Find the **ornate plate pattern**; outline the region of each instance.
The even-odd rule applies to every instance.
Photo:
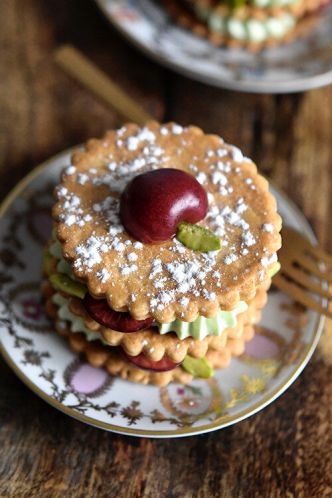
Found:
[[[63,166],[69,163],[70,152],[66,151],[40,166],[21,182],[3,203],[0,214],[0,314],[1,350],[6,361],[22,380],[36,393],[55,407],[84,422],[119,433],[152,437],[181,436],[206,432],[233,424],[258,411],[276,398],[295,380],[309,359],[318,341],[323,321],[316,313],[303,311],[278,292],[272,291],[256,336],[247,346],[244,355],[233,360],[229,368],[219,372],[209,381],[196,380],[187,386],[174,384],[162,389],[152,386],[141,386],[109,376],[105,371],[90,366],[69,350],[65,341],[54,333],[44,314],[39,291],[42,248],[51,231],[50,209],[52,202],[51,192]],[[279,203],[279,210],[287,224],[295,226],[313,239],[312,231],[300,212],[273,187]]]
[[[219,87],[235,90],[262,93],[285,93],[306,90],[326,85],[332,82],[332,6],[328,7],[316,14],[316,25],[305,37],[281,47],[263,51],[257,54],[238,49],[217,48],[208,42],[174,24],[165,11],[152,0],[95,0],[106,16],[123,35],[149,56],[161,63],[191,78]]]

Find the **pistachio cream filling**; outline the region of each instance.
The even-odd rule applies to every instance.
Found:
[[[272,38],[281,38],[296,25],[296,18],[291,13],[287,12],[280,13],[278,16],[267,16],[263,19],[248,18],[242,19],[234,14],[223,14],[218,12],[214,9],[200,6],[194,8],[198,18],[207,23],[211,32],[224,36],[227,36],[242,41],[247,41],[260,43]],[[289,5],[282,2],[288,0],[277,0],[277,4],[272,0],[255,0],[256,7],[267,7],[280,5]]]
[[[165,334],[169,332],[175,332],[179,339],[182,340],[188,337],[193,337],[194,339],[201,340],[208,336],[220,336],[226,328],[234,328],[237,324],[237,315],[247,310],[248,306],[244,301],[240,301],[232,311],[221,311],[211,318],[206,318],[202,316],[198,316],[193,322],[185,322],[177,319],[169,323],[156,323],[160,334]]]
[[[69,264],[64,258],[62,252],[61,244],[59,240],[55,238],[54,233],[53,235],[53,241],[51,245],[49,247],[49,251],[52,256],[56,259],[58,260],[57,267],[57,271],[66,275],[67,275],[74,280],[75,280],[75,278],[72,272],[71,268]]]
[[[69,310],[69,306],[68,299],[58,293],[55,293],[52,298],[53,302],[57,305],[58,309],[58,316],[60,319],[69,323],[71,332],[78,333],[83,333],[88,341],[99,340],[104,344],[107,345],[107,344],[99,333],[91,331],[85,326],[84,322],[81,318],[74,314]]]

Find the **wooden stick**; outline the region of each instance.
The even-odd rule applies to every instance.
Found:
[[[55,53],[55,59],[56,63],[76,80],[88,89],[94,94],[103,100],[120,114],[126,120],[134,122],[140,125],[144,125],[148,121],[153,119],[145,110],[130,97],[102,71],[94,64],[90,61],[81,53],[71,45],[64,45],[57,49]]]

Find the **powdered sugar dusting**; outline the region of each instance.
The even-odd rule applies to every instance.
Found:
[[[266,268],[276,262],[277,262],[277,255],[278,254],[274,253],[273,254],[269,256],[265,256],[262,258],[261,258],[260,262],[263,267]]]
[[[75,174],[76,170],[76,167],[72,165],[71,165],[66,168],[65,169],[64,171],[66,175],[71,175]]]
[[[206,183],[207,179],[207,175],[203,172],[199,172],[197,176],[196,177],[197,181],[201,184],[204,185],[202,184]]]
[[[215,293],[204,287],[206,281],[206,277],[213,272],[217,257],[217,252],[215,253],[205,253],[192,258],[191,260],[185,260],[177,258],[173,261],[169,263],[163,263],[158,257],[152,261],[149,279],[154,281],[157,289],[162,288],[163,285],[169,289],[166,291],[162,291],[150,300],[150,304],[153,309],[162,310],[170,303],[170,300],[179,299],[181,306],[186,306],[189,302],[188,298],[183,295],[191,293],[197,297],[201,296],[205,299],[213,301],[216,297]],[[213,277],[220,279],[221,275],[218,271]],[[161,274],[166,276],[160,277]]]
[[[134,264],[132,265],[125,266],[121,268],[121,274],[124,275],[128,275],[132,273],[137,271],[138,267],[138,266]]]
[[[253,235],[250,231],[246,231],[242,236],[242,243],[247,246],[249,247],[257,243]]]
[[[101,270],[97,271],[96,276],[97,274],[97,278],[103,283],[106,283],[111,277],[111,275],[107,270],[106,268],[102,268]]]
[[[80,173],[79,175],[78,173],[77,182],[81,185],[85,185],[85,184],[89,179],[88,175],[84,174],[85,173]]]
[[[108,252],[109,246],[107,245],[105,237],[91,236],[86,240],[84,244],[80,244],[76,249],[76,253],[78,256],[74,264],[75,268],[79,269],[83,266],[87,268],[90,272],[93,267],[102,261],[102,253]]]
[[[183,127],[177,124],[173,124],[171,130],[171,131],[174,135],[178,135],[183,133],[184,129]]]
[[[264,232],[271,233],[273,232],[273,225],[269,223],[266,223],[262,225],[262,229]]]
[[[79,224],[81,226],[85,224],[84,216],[84,212],[80,205],[81,201],[79,197],[73,193],[69,192],[67,188],[59,188],[57,191],[58,198],[62,199],[63,203],[63,212],[60,216],[61,221],[65,223],[69,227]]]
[[[235,262],[236,260],[237,262],[238,256],[237,258],[236,254],[232,253],[228,255],[224,258],[224,263],[227,265],[229,265]]]
[[[231,152],[233,160],[237,162],[243,162],[244,158],[244,157],[241,150],[238,148],[234,146],[231,147]]]
[[[128,261],[132,262],[137,261],[138,257],[137,254],[132,252],[133,253],[129,253],[127,256]]]

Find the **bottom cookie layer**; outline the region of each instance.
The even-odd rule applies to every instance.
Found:
[[[98,368],[103,367],[112,375],[118,376],[124,379],[145,384],[153,384],[161,387],[165,386],[171,382],[178,382],[183,384],[187,384],[193,380],[193,376],[180,367],[180,366],[170,371],[162,372],[154,372],[140,369],[129,363],[117,348],[102,345],[99,341],[95,341],[91,342],[87,341],[83,334],[73,333],[67,328],[63,326],[63,321],[55,321],[55,327],[58,334],[66,338],[70,347],[73,351],[84,355],[88,362],[93,366]],[[254,333],[254,328],[252,324],[244,325],[242,336],[237,338],[229,338],[222,353],[212,349],[207,352],[206,357],[214,368],[224,368],[228,366],[232,357],[241,355],[244,351],[245,343],[253,337]]]

